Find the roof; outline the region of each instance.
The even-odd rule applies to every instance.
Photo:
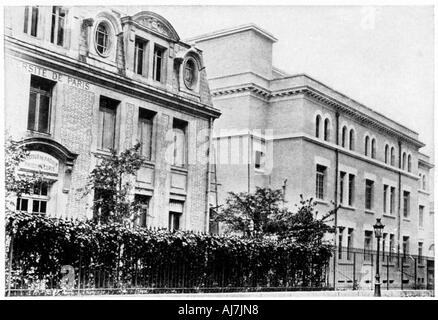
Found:
[[[261,35],[267,38],[273,42],[277,42],[278,40],[277,38],[267,31],[256,25],[252,23],[246,24],[234,27],[219,30],[194,37],[184,40],[187,42],[200,42],[216,38],[227,36],[245,31],[251,30],[256,32]]]

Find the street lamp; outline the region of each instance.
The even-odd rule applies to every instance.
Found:
[[[376,266],[375,285],[374,296],[376,297],[380,297],[381,295],[381,287],[379,271],[379,259],[380,243],[380,239],[382,236],[382,231],[384,227],[384,226],[381,222],[381,218],[376,218],[376,224],[373,226],[376,239],[377,239],[377,249]]]

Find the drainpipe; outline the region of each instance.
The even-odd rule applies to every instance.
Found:
[[[247,167],[248,181],[248,193],[252,192],[251,191],[251,173],[252,155],[252,150],[253,138],[251,134],[250,130],[248,130],[248,163]]]
[[[211,156],[212,152],[211,153],[212,143],[212,131],[213,121],[211,117],[209,118],[208,131],[208,140],[209,138],[208,145],[207,166],[207,179],[206,198],[205,219],[205,233],[209,233],[210,209],[209,201],[210,195],[210,186],[211,182],[210,171]]]
[[[337,217],[338,195],[338,182],[339,160],[339,152],[338,148],[339,144],[339,112],[336,112],[336,133],[335,138],[336,142],[335,155],[335,177],[334,200],[335,205],[334,222],[334,228],[335,226],[334,235],[334,244],[336,247],[337,239]],[[337,260],[336,262],[337,250],[334,254],[333,259],[333,288],[335,291],[336,285],[336,274]]]
[[[398,242],[397,248],[398,260],[400,263],[400,250],[401,230],[401,178],[402,150],[402,144],[400,140],[398,142],[399,153],[398,160],[398,166],[399,170],[398,175],[398,208],[397,212],[398,218],[397,236]],[[403,272],[403,267],[401,264],[401,272]]]

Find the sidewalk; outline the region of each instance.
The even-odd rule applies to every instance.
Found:
[[[234,299],[238,300],[243,299],[253,299],[257,300],[268,299],[331,299],[340,297],[343,298],[373,298],[374,292],[371,290],[340,290],[338,291],[306,291],[268,292],[216,293],[192,293],[188,294],[184,293],[176,294],[144,294],[108,295],[86,296],[75,296],[75,298],[108,299],[130,299],[134,298],[147,299],[181,300],[202,299],[211,300],[218,299]],[[415,297],[419,298],[425,297],[434,298],[434,290],[382,290],[382,297],[392,298],[409,297]]]

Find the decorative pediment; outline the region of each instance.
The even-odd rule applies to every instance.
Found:
[[[142,27],[148,30],[156,33],[168,39],[178,42],[180,39],[177,33],[170,23],[163,17],[155,13],[148,11],[143,11],[138,13],[131,17],[122,18],[122,23],[129,21],[131,21],[137,24],[137,26]]]
[[[49,154],[65,163],[68,166],[72,166],[74,162],[78,155],[78,154],[72,152],[63,145],[56,141],[50,138],[44,137],[33,137],[22,140],[18,144],[25,146],[26,150],[41,151]]]

